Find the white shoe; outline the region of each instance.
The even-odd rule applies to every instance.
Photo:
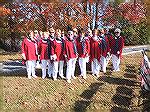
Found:
[[[58,78],[53,78],[54,81],[58,80],[56,79]]]
[[[49,78],[51,78],[51,75],[48,75]]]
[[[66,81],[69,83],[71,83],[71,80],[69,79]]]
[[[37,78],[37,76],[35,75],[31,75],[35,78]]]
[[[28,79],[31,79],[31,76],[28,76]]]
[[[119,72],[121,70],[117,69],[119,70],[113,70],[113,72]]]
[[[76,79],[76,77],[74,76],[71,77],[74,79]]]
[[[59,76],[63,79],[65,79],[67,78],[63,76]]]
[[[46,76],[42,76],[42,79],[45,79]]]
[[[83,75],[83,78],[86,79],[88,77],[85,75]]]
[[[96,74],[96,77],[100,77],[99,74]]]
[[[92,72],[92,76],[95,76],[94,72],[93,74]]]

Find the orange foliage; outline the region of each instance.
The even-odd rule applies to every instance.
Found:
[[[0,16],[4,16],[10,14],[11,14],[11,13],[10,9],[8,9],[4,7],[0,6]]]

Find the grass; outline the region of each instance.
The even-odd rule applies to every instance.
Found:
[[[28,112],[32,111],[37,112],[37,111],[42,112],[71,112],[69,111],[78,112],[93,112],[97,111],[102,112],[115,112],[126,111],[124,112],[133,111],[141,111],[142,108],[137,107],[137,100],[136,96],[138,96],[140,91],[139,76],[139,72],[138,70],[142,57],[140,53],[124,56],[123,55],[121,66],[121,71],[116,73],[111,72],[111,64],[109,64],[106,76],[101,73],[99,78],[94,77],[90,74],[88,74],[88,78],[85,80],[78,76],[76,80],[73,80],[71,84],[68,84],[65,80],[59,79],[56,82],[51,79],[47,78],[43,80],[39,71],[38,74],[39,78],[35,79],[30,79],[32,80],[27,79],[26,74],[19,74],[19,76],[13,75],[8,77],[7,74],[1,74],[0,81],[4,83],[0,85],[3,90],[0,95],[4,100],[0,100],[0,106],[3,107],[3,112],[6,111],[17,112],[15,111],[21,112],[19,111]],[[12,58],[8,56],[7,59]],[[76,74],[77,76],[80,74]]]

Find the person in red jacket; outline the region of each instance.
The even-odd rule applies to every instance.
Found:
[[[54,61],[54,65],[53,78],[55,80],[57,80],[57,75],[59,70],[59,75],[61,78],[65,78],[63,74],[64,59],[64,54],[63,56],[64,52],[64,46],[65,48],[64,44],[65,45],[64,41],[61,37],[61,30],[59,29],[57,29],[55,34],[56,36],[55,35],[56,39],[55,39],[52,44],[52,48],[51,52],[53,52],[51,54]]]
[[[50,78],[53,74],[54,70],[54,62],[53,64],[54,60],[52,58],[54,57],[51,56],[52,42],[54,41],[55,37],[55,30],[52,28],[50,28],[49,32],[48,45],[48,57],[50,61],[49,60],[48,67],[48,73]]]
[[[34,38],[34,32],[32,31],[30,31],[28,36],[26,39],[25,37],[22,43],[22,56],[25,61],[26,61],[27,73],[29,79],[31,79],[31,74],[34,78],[38,78],[37,77],[35,74],[35,69],[38,52],[37,49],[37,44]]]
[[[90,47],[90,57],[91,63],[92,75],[97,75],[95,76],[99,77],[100,66],[100,62],[99,62],[101,54],[100,51],[101,51],[100,47],[101,39],[100,41],[98,35],[98,31],[99,30],[95,29],[91,32],[93,33],[93,37],[91,38]]]
[[[73,31],[70,27],[68,30],[68,35],[66,40],[65,41],[65,53],[64,51],[65,55],[65,58],[67,62],[67,63],[66,78],[68,83],[71,83],[71,76],[73,79],[77,79],[76,78],[74,75],[75,70],[75,66],[77,58],[78,53],[77,52],[76,41],[74,39]]]
[[[83,29],[79,30],[78,33],[79,37],[77,39],[77,47],[79,59],[79,63],[81,74],[81,75],[85,80],[87,78],[86,73],[86,69],[87,57],[89,56],[90,50],[90,43],[86,37],[85,36],[85,32],[84,34]]]
[[[99,32],[100,35],[99,36],[101,41],[102,41],[100,45],[101,49],[101,59],[100,57],[101,68],[104,74],[105,72],[106,74],[107,61],[106,63],[107,60],[106,59],[109,54],[110,50],[110,48],[108,38],[105,34],[105,33],[104,29],[100,29]]]
[[[43,35],[41,40],[40,40],[38,48],[40,57],[42,72],[42,78],[44,79],[46,76],[46,68],[49,62],[48,53],[48,46],[47,41],[49,36],[49,32],[45,32],[47,31],[43,32]]]
[[[119,64],[120,66],[120,59],[122,52],[122,51],[124,44],[124,38],[120,35],[121,31],[119,28],[115,29],[114,33],[115,33],[114,39],[113,37],[111,41],[110,40],[110,45],[112,57],[112,61],[113,67],[114,70],[112,71],[120,71]]]

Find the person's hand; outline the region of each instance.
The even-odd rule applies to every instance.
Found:
[[[64,55],[66,62],[68,62],[68,60],[67,55]]]
[[[22,53],[22,56],[23,60],[26,60],[26,57],[24,53]]]
[[[120,51],[117,51],[117,54],[120,54]]]
[[[56,54],[55,54],[51,56],[51,60],[56,60],[57,58]]]
[[[107,56],[109,57],[110,56],[110,52],[107,52]]]

